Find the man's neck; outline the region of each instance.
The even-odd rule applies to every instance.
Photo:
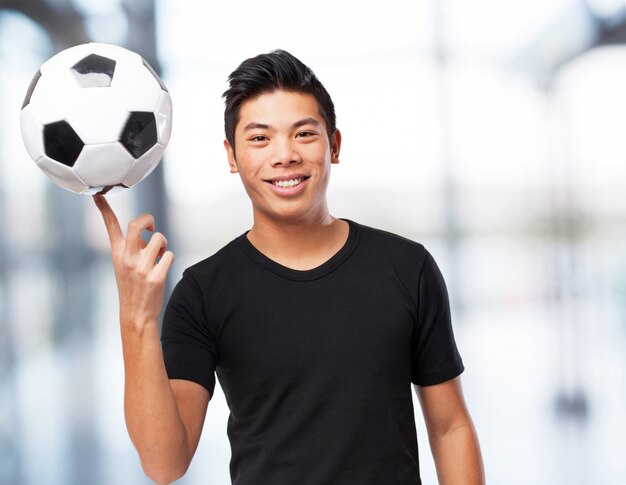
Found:
[[[272,219],[255,213],[253,226],[247,236],[250,242],[262,253],[276,262],[291,269],[302,270],[312,269],[322,264],[333,256],[345,243],[348,237],[349,229],[347,222],[334,218],[327,210],[312,218],[293,221],[287,221]]]

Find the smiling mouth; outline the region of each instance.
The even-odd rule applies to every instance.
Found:
[[[268,181],[272,184],[278,187],[285,188],[289,188],[297,186],[303,182],[305,180],[309,178],[310,177],[297,177],[299,178],[295,178],[287,180],[280,180]]]

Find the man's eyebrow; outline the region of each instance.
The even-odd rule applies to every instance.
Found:
[[[242,129],[246,131],[258,129],[267,130],[273,131],[275,129],[270,125],[266,124],[257,122],[251,122]],[[305,125],[310,124],[320,127],[321,126],[320,122],[315,119],[311,117],[309,117],[299,120],[292,124],[292,128],[298,128]]]
[[[253,122],[251,122],[244,127],[244,131],[252,130],[257,129],[269,129],[273,130],[273,128],[269,125],[261,123]]]
[[[315,119],[310,117],[299,120],[292,125],[292,128],[298,128],[305,125],[310,124],[320,127],[321,126],[319,122]]]

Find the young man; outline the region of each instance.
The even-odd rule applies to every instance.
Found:
[[[477,485],[485,482],[477,437],[463,399],[459,374],[464,370],[452,333],[448,296],[443,278],[431,254],[419,243],[330,215],[325,198],[332,164],[338,163],[341,141],[331,97],[309,68],[283,50],[245,60],[229,77],[230,87],[225,94],[225,146],[231,173],[238,173],[253,205],[253,227],[212,256],[186,269],[168,301],[159,342],[158,316],[163,304],[165,279],[174,258],[163,235],[155,232],[147,244],[140,237],[143,229],[154,231],[154,218],[147,213],[130,222],[125,240],[115,215],[102,195],[95,198],[109,233],[120,301],[120,316],[125,367],[125,415],[130,436],[139,453],[146,474],[161,485],[183,476],[196,450],[217,374],[229,407],[228,433],[232,452],[230,471],[234,485],[369,485],[420,485],[417,442],[410,383],[414,385],[424,414],[440,484]]]

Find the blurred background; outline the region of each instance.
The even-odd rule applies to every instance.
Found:
[[[228,75],[245,58],[277,48],[287,49],[312,68],[333,96],[343,140],[341,163],[334,167],[328,199],[333,214],[421,241],[433,254],[447,281],[458,345],[467,369],[463,376],[466,398],[480,437],[488,482],[493,485],[626,484],[626,169],[626,11],[623,0],[443,0],[218,2],[159,0],[0,0],[0,483],[8,485],[148,484],[126,430],[123,414],[123,369],[116,288],[104,224],[90,197],[75,195],[53,184],[27,156],[19,132],[19,109],[32,76],[46,59],[68,46],[91,41],[118,43],[138,52],[160,71],[175,104],[172,139],[159,168],[133,190],[108,196],[123,226],[142,212],[151,212],[176,255],[167,294],[186,267],[206,257],[251,227],[251,206],[237,176],[229,174],[223,146],[223,93]],[[228,409],[218,382],[195,458],[181,484],[228,484],[230,451],[226,433]],[[423,482],[437,483],[419,405],[414,395]]]

